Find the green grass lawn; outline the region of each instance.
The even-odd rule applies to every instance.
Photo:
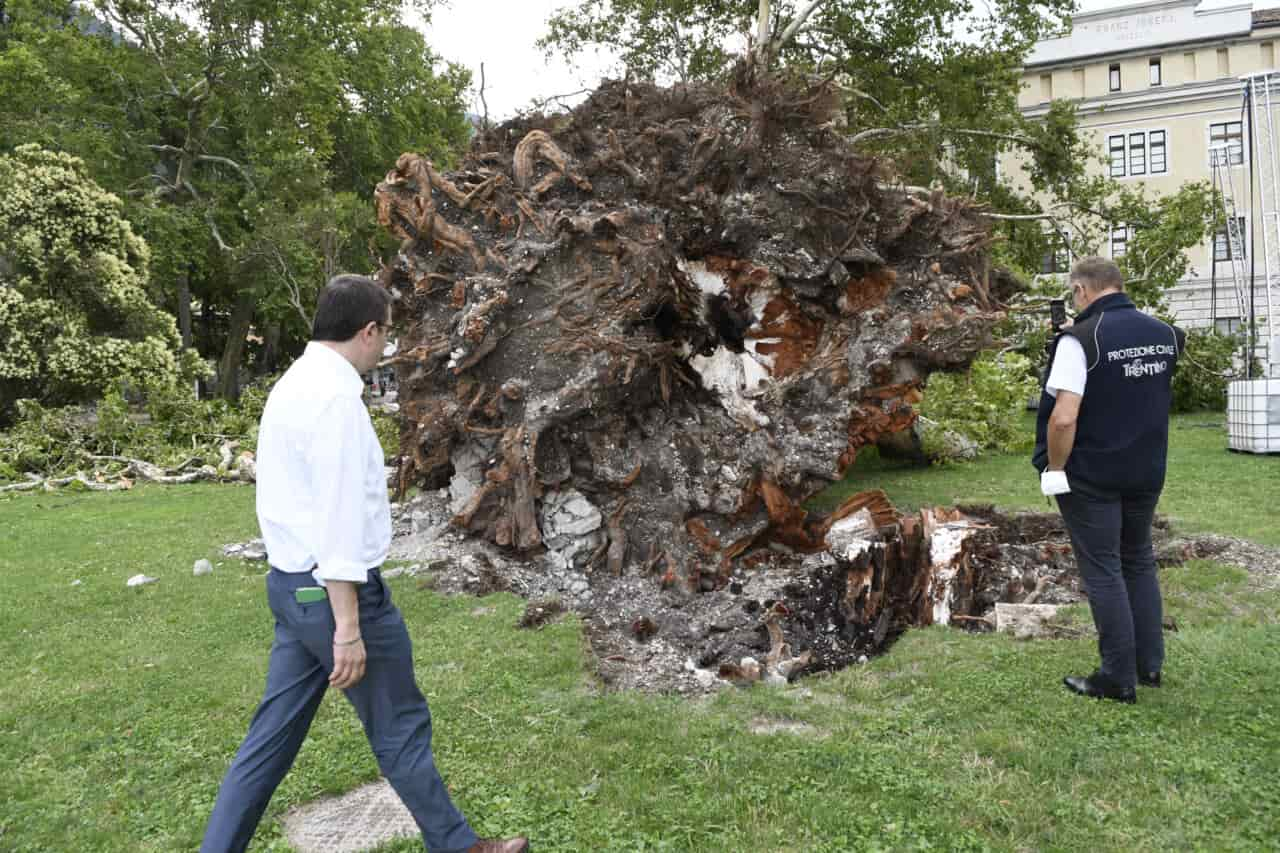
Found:
[[[1170,636],[1165,688],[1142,691],[1134,708],[1072,697],[1058,685],[1062,674],[1091,670],[1096,652],[1090,638],[1027,643],[939,628],[910,632],[879,660],[827,677],[806,679],[787,689],[732,690],[698,702],[634,695],[599,695],[591,686],[579,622],[570,618],[532,633],[514,628],[524,604],[516,597],[444,598],[403,577],[390,582],[413,635],[419,681],[433,706],[438,761],[460,805],[482,833],[530,832],[540,851],[1180,850],[1280,850],[1280,591],[1258,589],[1237,569],[1199,561],[1163,572],[1168,609],[1182,629]],[[217,546],[255,533],[251,489],[185,485],[112,494],[29,495],[0,501],[0,851],[174,851],[195,849],[220,780],[260,695],[271,631],[259,568],[218,558]],[[1166,511],[1191,526],[1277,541],[1267,522],[1276,505],[1276,461],[1220,453],[1221,433],[1178,420]],[[298,762],[273,801],[253,849],[286,850],[277,819],[288,807],[374,779],[378,773],[355,716],[340,696],[328,697]],[[985,500],[1008,506],[1043,507],[1026,461],[996,458],[961,468],[925,472],[859,465],[847,488],[883,484],[899,505]],[[754,723],[801,723],[799,733],[754,734]],[[194,578],[190,566],[200,556],[223,562],[210,577]],[[124,580],[140,571],[161,579],[154,585],[126,590]],[[422,849],[408,841],[383,850]]]

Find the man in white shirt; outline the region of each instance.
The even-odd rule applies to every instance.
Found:
[[[528,850],[527,839],[479,839],[453,804],[435,765],[431,748],[431,714],[416,684],[410,638],[379,570],[391,543],[390,517],[383,454],[362,398],[362,374],[376,367],[391,323],[390,294],[371,279],[346,274],[332,279],[318,300],[311,344],[271,391],[260,424],[257,464],[257,513],[272,568],[267,577],[268,602],[276,621],[265,692],[246,737],[224,779],[200,849],[205,853],[245,850],[274,791],[291,766],[328,686],[342,689],[357,712],[382,771],[417,822],[428,850],[479,853],[521,853]]]

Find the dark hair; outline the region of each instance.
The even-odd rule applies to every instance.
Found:
[[[313,322],[312,339],[316,341],[328,341],[341,342],[349,340],[372,321],[381,324],[386,322],[387,309],[391,302],[391,294],[371,278],[350,274],[342,274],[331,279],[319,296]]]
[[[1078,282],[1090,293],[1096,293],[1103,290],[1112,289],[1124,291],[1124,279],[1119,267],[1112,261],[1101,257],[1093,256],[1082,259],[1074,265],[1070,274],[1069,281]]]

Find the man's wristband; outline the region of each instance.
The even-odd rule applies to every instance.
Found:
[[[335,638],[333,645],[336,646],[350,646],[362,640],[362,636],[358,636],[348,641],[337,641]]]

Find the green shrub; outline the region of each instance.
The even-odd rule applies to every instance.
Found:
[[[1016,452],[1029,449],[1035,437],[1022,427],[1020,416],[1030,396],[1036,392],[1039,384],[1032,374],[1030,360],[1019,354],[986,352],[979,356],[966,373],[935,373],[931,375],[919,411],[942,427],[964,435],[975,442],[980,449]]]
[[[47,408],[33,400],[18,401],[16,419],[8,431],[0,433],[0,482],[19,480],[28,472],[44,476],[61,476],[94,469],[96,454],[140,459],[168,468],[193,459],[217,467],[221,462],[221,446],[226,442],[237,442],[240,450],[256,451],[259,423],[268,394],[278,375],[261,379],[244,389],[238,403],[216,400],[196,400],[189,390],[169,384],[143,390],[145,400],[140,410],[132,410],[120,386],[109,388],[94,410],[78,407]],[[380,410],[370,412],[377,435],[387,460],[399,453],[399,422],[397,416]]]
[[[1241,350],[1243,341],[1241,336],[1224,334],[1213,328],[1196,328],[1188,331],[1184,358],[1180,359],[1172,380],[1172,411],[1177,413],[1201,410],[1225,411],[1227,402],[1227,385],[1231,376],[1235,373],[1234,360]]]
[[[6,461],[8,479],[21,479],[20,475],[26,472],[40,473],[72,471],[85,466],[92,448],[86,446],[86,433],[83,412],[72,407],[48,409],[33,400],[19,400],[16,405],[16,418],[10,430],[0,433],[0,458]]]

